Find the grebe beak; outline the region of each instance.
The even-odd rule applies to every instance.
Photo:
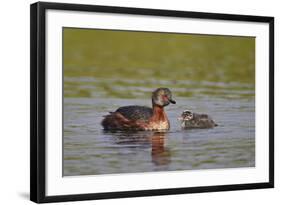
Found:
[[[173,104],[177,104],[175,103],[177,102],[171,99],[169,99],[169,102]]]

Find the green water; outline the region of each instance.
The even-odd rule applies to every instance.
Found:
[[[135,32],[77,29],[64,28],[63,34],[64,104],[64,175],[104,174],[134,172],[187,170],[196,169],[228,168],[249,167],[255,166],[255,37],[243,37],[169,34],[145,32]],[[112,133],[104,132],[100,124],[105,114],[122,106],[135,104],[151,106],[151,92],[158,87],[169,87],[177,104],[166,107],[167,114],[171,124],[171,129],[166,133],[152,133],[146,132],[130,133],[122,132]],[[212,116],[219,126],[213,129],[189,130],[182,130],[177,119],[184,109],[190,109],[195,112],[206,113]]]

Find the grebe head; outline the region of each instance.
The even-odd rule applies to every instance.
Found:
[[[172,94],[171,91],[167,88],[159,88],[155,90],[152,94],[152,103],[155,105],[159,105],[157,106],[163,107],[168,105],[171,104],[169,103],[176,104],[176,100],[175,102],[172,98]]]
[[[187,121],[193,119],[193,113],[189,110],[184,110],[184,111],[181,115],[181,117],[177,118],[182,121]]]

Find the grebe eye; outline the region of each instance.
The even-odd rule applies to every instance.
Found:
[[[166,100],[168,100],[169,99],[167,95],[163,95],[163,99]]]

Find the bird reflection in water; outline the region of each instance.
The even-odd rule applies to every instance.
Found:
[[[154,165],[159,166],[168,165],[171,161],[171,154],[169,149],[165,145],[167,132],[153,132],[149,131],[129,132],[122,132],[118,131],[114,132],[110,131],[106,131],[106,133],[111,133],[115,140],[115,143],[119,145],[130,146],[128,147],[133,148],[131,147],[147,149],[145,148],[151,147],[151,160]]]
[[[151,145],[152,147],[151,151],[152,161],[155,165],[166,165],[170,163],[171,159],[171,155],[169,150],[166,146],[165,148],[165,139],[166,133],[164,132],[155,132],[151,137]]]

